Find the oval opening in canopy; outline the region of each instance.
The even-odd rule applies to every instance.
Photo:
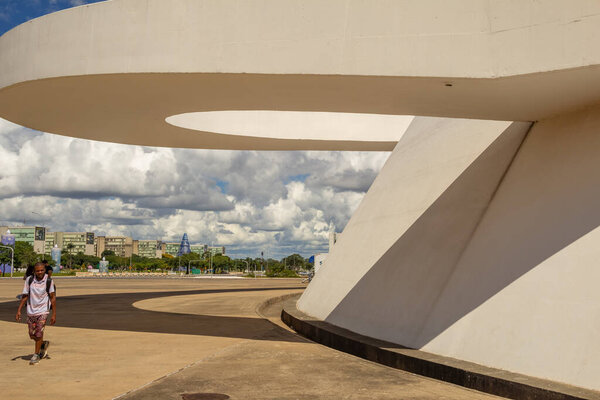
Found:
[[[179,127],[193,130],[223,134],[279,139],[339,140],[349,141],[398,141],[412,121],[414,116],[323,112],[251,110],[231,111],[221,111],[195,112],[175,115],[166,118],[167,123]]]

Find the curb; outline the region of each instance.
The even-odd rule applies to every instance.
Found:
[[[271,306],[277,303],[282,303],[291,299],[299,296],[299,293],[290,293],[281,295],[270,298],[258,304],[255,309],[256,314],[262,318],[268,320],[268,317],[264,316],[263,312],[266,308]]]
[[[600,400],[600,392],[590,390],[491,368],[472,363],[407,348],[394,344],[354,333],[326,322],[313,319],[295,308],[297,297],[284,302],[281,318],[283,322],[298,333],[320,344],[364,359],[419,375],[450,383],[494,395],[516,400]]]

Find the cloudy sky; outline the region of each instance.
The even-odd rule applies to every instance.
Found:
[[[138,239],[160,239],[177,242],[186,231],[192,243],[203,243],[226,246],[229,255],[257,257],[264,250],[269,257],[279,258],[295,252],[306,256],[327,250],[327,235],[331,225],[340,231],[346,224],[390,153],[326,152],[268,152],[199,150],[156,148],[87,141],[33,131],[0,119],[0,225],[11,224],[43,225],[54,231],[93,231],[101,235],[130,235]],[[29,19],[56,10],[86,3],[81,0],[0,0],[0,34]]]

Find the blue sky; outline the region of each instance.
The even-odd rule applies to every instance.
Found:
[[[49,13],[76,6],[97,2],[102,0],[0,0],[0,35],[16,26],[27,21]]]

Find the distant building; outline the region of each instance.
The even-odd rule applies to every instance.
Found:
[[[136,250],[134,245],[134,253],[142,257],[153,258],[162,258],[162,245],[161,241],[157,240],[138,240],[133,243],[137,242],[137,254]]]
[[[96,236],[94,242],[95,255],[98,257],[102,257],[102,253],[104,252],[105,248],[105,236]]]
[[[174,242],[166,242],[168,243],[164,243],[164,250],[163,248],[164,253],[168,254],[175,257],[179,251],[180,243]]]
[[[55,232],[56,243],[58,244],[58,247],[62,249],[63,253],[67,253],[76,254],[81,252],[85,254],[86,246],[86,234],[82,232],[81,233],[71,232]],[[72,247],[70,251],[68,247]]]
[[[328,253],[318,253],[311,257],[311,259],[314,264],[314,271],[316,274],[323,265],[326,259],[334,246],[340,238],[342,233],[335,232],[332,227],[329,233],[329,248]]]
[[[191,253],[191,250],[188,238],[187,233],[184,233],[182,239],[180,243],[179,249],[177,253],[177,256],[182,256],[182,255]]]
[[[51,254],[51,251],[55,244],[56,243],[54,235],[52,232],[46,232],[45,244],[44,249],[44,254],[49,255]]]
[[[13,227],[3,226],[0,229],[0,235],[5,235],[8,230],[15,236],[15,242],[25,242],[31,245],[36,253],[40,254],[44,254],[45,241],[46,231],[46,227],[24,226],[17,226]]]
[[[333,247],[341,237],[341,233],[338,233],[333,230],[332,229],[329,233],[329,253]]]
[[[105,236],[105,250],[110,250],[114,252],[116,256],[125,257],[130,257],[133,252],[133,240],[131,237],[123,236]]]
[[[94,232],[51,232],[44,227],[28,226],[0,226],[0,235],[5,235],[9,230],[15,237],[15,241],[26,242],[31,245],[36,253],[50,255],[55,245],[62,250],[63,254],[70,252],[74,254],[80,253],[101,257],[104,250],[111,250],[119,257],[128,257],[134,254],[149,258],[161,258],[164,254],[177,255],[181,247],[182,242],[163,242],[159,240],[135,240],[131,237],[125,236],[96,236]],[[212,256],[219,255],[225,255],[225,246],[209,246],[205,244],[197,244],[191,245],[187,242],[188,247],[191,252],[203,255],[208,251]]]
[[[133,254],[134,246],[134,242],[132,238],[127,236],[98,236],[95,241],[96,255],[97,257],[101,257],[102,253],[107,250],[112,251],[118,256],[123,257],[129,257]]]
[[[205,244],[198,244],[194,245],[191,245],[191,251],[198,254],[202,255],[207,252],[208,252],[213,255],[211,256],[220,255],[225,255],[225,247],[223,246],[209,246]]]
[[[206,252],[210,252],[214,256],[220,254],[225,255],[225,246],[210,246],[203,244],[196,244],[194,245],[190,245],[190,249],[192,253],[196,253],[202,255]],[[172,242],[168,242],[163,244],[163,253],[169,254],[176,257],[180,249],[181,243]]]
[[[193,253],[197,253],[195,254],[203,255],[206,250],[207,252],[207,245],[201,244],[190,245],[191,251]]]
[[[44,242],[44,254],[51,254],[51,249],[56,245],[65,253],[77,254],[81,252],[86,255],[95,255],[94,236],[96,235],[92,232],[47,232],[45,241]],[[72,244],[72,248],[69,251],[69,244]]]
[[[206,251],[211,252],[209,253],[213,256],[218,255],[225,255],[225,247],[223,246],[206,246]]]
[[[317,273],[318,271],[323,265],[328,255],[327,253],[320,253],[314,255],[314,272]]]
[[[7,228],[7,230],[0,234],[0,241],[2,245],[7,246],[15,246],[15,235],[13,235]]]

